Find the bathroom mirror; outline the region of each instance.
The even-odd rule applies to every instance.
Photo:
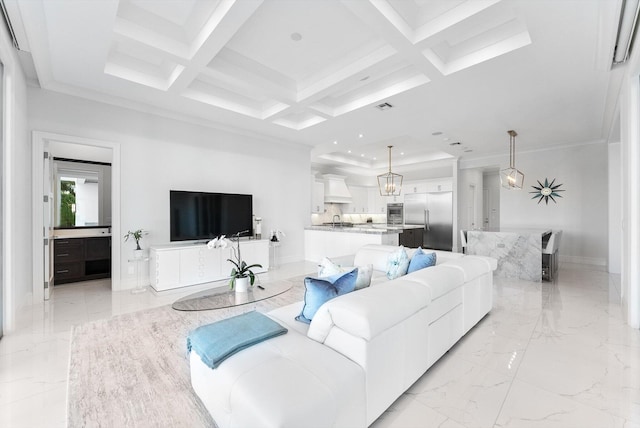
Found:
[[[55,215],[55,227],[64,228],[102,226],[110,226],[111,222],[110,208],[111,190],[110,192],[111,173],[109,164],[65,159],[66,160],[54,159],[53,164],[54,169]]]

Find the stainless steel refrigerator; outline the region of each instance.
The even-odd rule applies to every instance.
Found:
[[[404,201],[404,210],[405,224],[420,225],[424,226],[423,239],[423,248],[451,251],[453,240],[453,205],[452,192],[436,192],[432,193],[425,193],[405,194]]]

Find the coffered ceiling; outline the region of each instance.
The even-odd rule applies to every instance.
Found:
[[[602,140],[609,132],[614,103],[606,97],[612,75],[610,67],[619,4],[614,0],[140,0],[5,0],[22,49],[31,52],[39,83],[43,88],[218,126],[222,126],[312,147],[312,160],[317,166],[336,167],[355,174],[377,174],[387,166],[387,146],[391,144],[399,168],[441,167],[445,159],[489,156],[508,151],[507,129],[517,129],[519,150],[533,150],[561,144],[579,144]]]

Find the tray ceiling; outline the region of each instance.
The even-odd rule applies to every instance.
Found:
[[[608,131],[603,124],[610,73],[607,62],[615,27],[616,2],[601,0],[526,1],[490,0],[172,0],[28,1],[7,0],[13,21],[23,23],[24,44],[31,51],[41,87],[114,103],[129,101],[190,117],[314,147],[314,161],[366,169],[384,167],[386,146],[391,140],[415,159],[464,158],[501,152],[507,148],[506,129],[518,129],[525,149],[595,141]],[[387,112],[373,107],[386,101],[394,107]]]

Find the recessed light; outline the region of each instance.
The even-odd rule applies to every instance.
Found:
[[[404,152],[399,153],[402,155],[404,155]]]
[[[369,76],[368,75],[363,77],[359,80],[361,81],[365,81],[369,79],[371,77]]]
[[[438,131],[434,132],[431,134],[434,136],[438,136],[443,134],[442,132]]]
[[[338,143],[337,139],[336,141],[333,141],[334,146],[335,145],[339,144]]]
[[[361,157],[364,157],[366,155],[362,154],[361,153]]]
[[[377,158],[375,157],[373,157],[373,160],[377,160]]]
[[[295,32],[290,35],[290,36],[292,40],[297,42],[301,40],[302,39],[302,35],[299,33]]]
[[[351,154],[353,152],[350,150],[348,150],[348,154]]]
[[[364,135],[361,133],[358,135],[358,138],[363,138]]]
[[[461,145],[461,142],[453,142],[448,144],[451,146],[460,145]]]

